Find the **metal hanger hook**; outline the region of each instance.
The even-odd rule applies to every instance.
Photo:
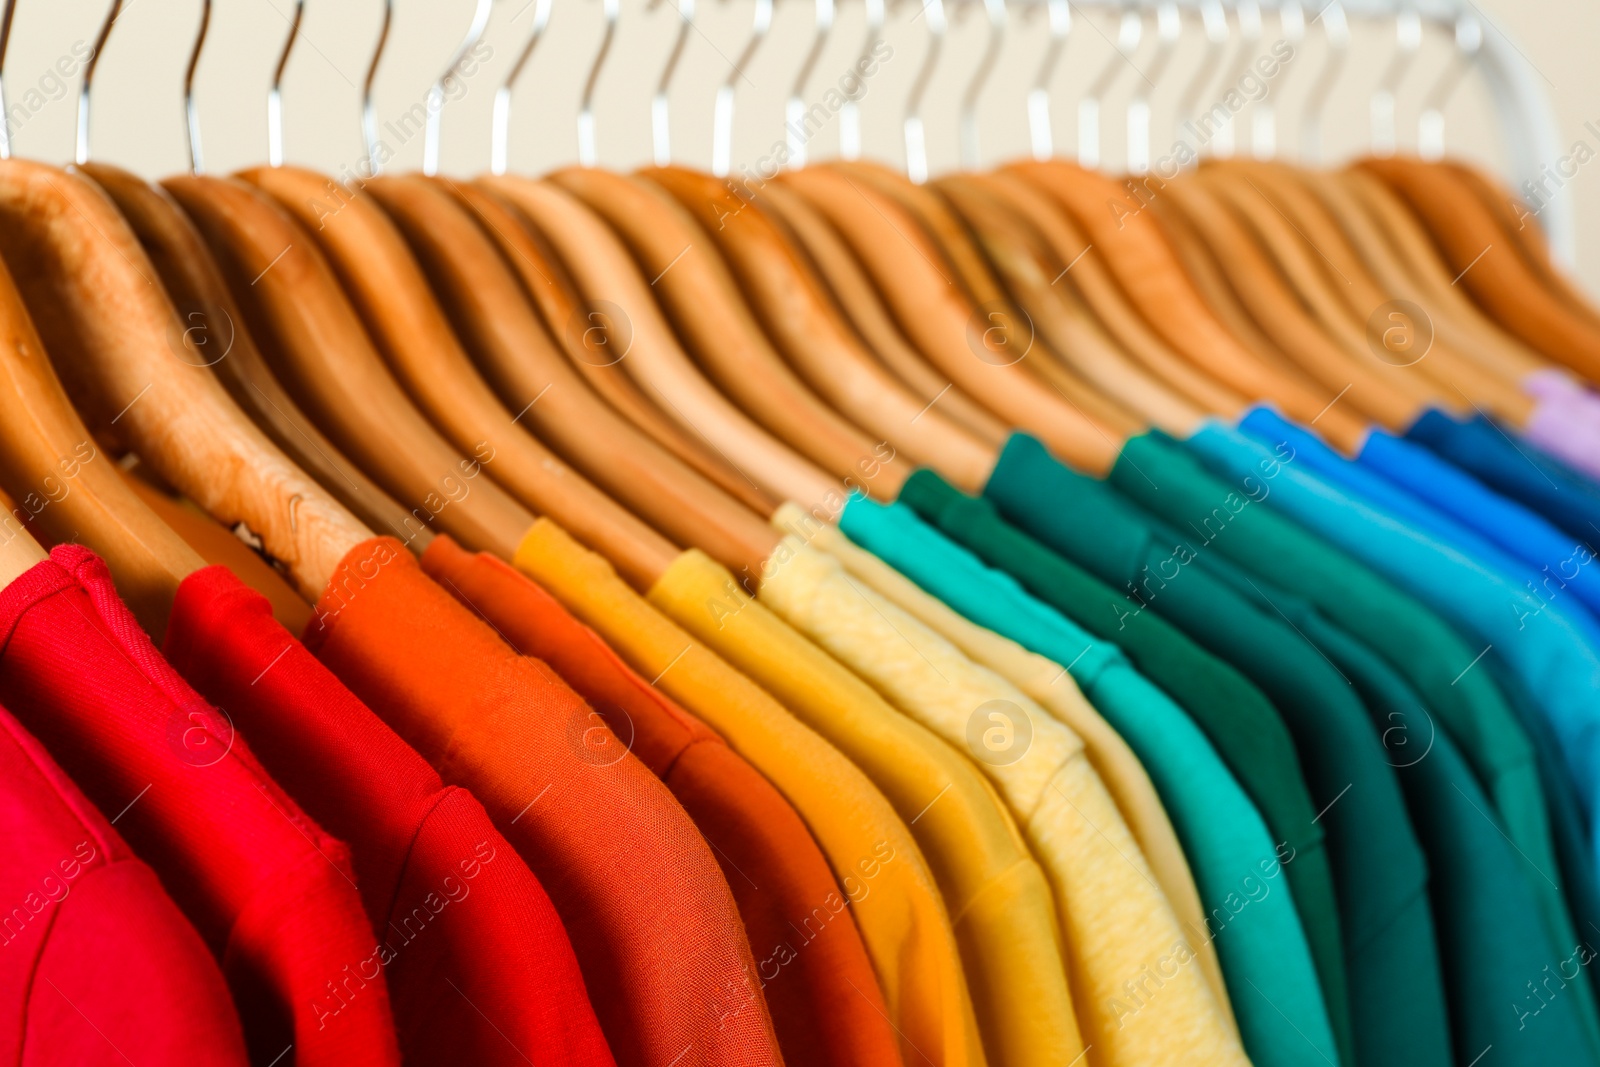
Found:
[[[1102,101],[1122,69],[1124,63],[1131,66],[1131,57],[1138,47],[1143,33],[1142,18],[1137,10],[1130,8],[1122,12],[1119,22],[1118,38],[1114,47],[1115,52],[1092,82],[1078,106],[1078,162],[1087,169],[1099,166],[1101,159],[1100,117]]]
[[[510,70],[503,84],[497,89],[493,106],[491,133],[491,174],[503,175],[507,170],[511,102],[515,85],[527,64],[548,25],[553,5],[551,0],[535,0],[533,27],[529,39]]]
[[[1182,18],[1176,0],[1162,0],[1155,9],[1157,47],[1154,55],[1136,86],[1127,108],[1127,170],[1135,175],[1148,172],[1151,162],[1151,94],[1168,66],[1182,34]]]
[[[1476,63],[1483,43],[1483,25],[1475,14],[1465,10],[1457,19],[1454,29],[1455,56],[1432,89],[1425,96],[1418,129],[1418,155],[1425,160],[1435,161],[1443,157],[1445,148],[1443,110],[1459,84]]]
[[[492,10],[493,0],[477,0],[472,20],[460,44],[452,55],[448,64],[430,88],[427,95],[424,135],[422,172],[429,177],[438,173],[442,111],[448,98],[447,86],[457,84],[463,76],[462,67],[470,53],[476,48],[484,33]]]
[[[848,95],[840,109],[839,157],[846,160],[854,160],[860,157],[861,147],[860,106],[859,93]],[[863,70],[880,42],[886,15],[886,0],[865,0],[866,26],[867,33],[854,70]]]
[[[811,45],[798,72],[785,104],[785,129],[789,151],[786,167],[799,168],[806,163],[806,147],[812,132],[806,128],[806,106],[804,100],[804,91],[833,29],[835,14],[834,0],[816,0],[815,13],[815,31]]]
[[[383,145],[378,136],[377,117],[373,91],[376,73],[385,49],[393,18],[393,0],[384,0],[383,16],[373,54],[364,79],[362,94],[362,128],[368,154],[367,160],[370,176],[377,177],[387,161],[387,147]],[[281,65],[287,60],[288,50],[292,45],[298,30],[298,20],[291,32]]]
[[[940,56],[948,27],[943,0],[927,0],[921,10],[927,21],[929,42],[927,52],[908,96],[903,124],[906,159],[906,172],[909,179],[918,184],[924,183],[929,175],[925,128],[921,112],[922,100]]]
[[[604,31],[600,45],[587,77],[581,98],[577,124],[579,161],[584,167],[596,166],[597,157],[593,103],[595,91],[600,74],[615,38],[620,11],[620,0],[603,0]]]
[[[773,0],[756,0],[751,36],[715,97],[713,124],[713,146],[711,172],[716,177],[727,177],[731,168],[732,138],[735,95],[738,81],[745,76],[744,71],[770,29],[773,12]]]
[[[977,122],[977,106],[983,89],[992,73],[1003,48],[1007,22],[1007,10],[1005,0],[983,0],[990,29],[988,40],[984,53],[963,96],[960,107],[960,154],[962,166],[972,171],[979,166],[979,138]]]
[[[208,32],[212,9],[212,0],[202,0],[201,16],[196,36],[185,73],[183,92],[186,131],[191,173],[197,175],[204,172],[199,117],[194,94],[194,82],[200,58]]]
[[[123,0],[112,0],[105,19],[98,33],[89,59],[86,65],[78,103],[75,160],[80,165],[89,161],[90,100],[93,78],[113,27],[122,12]],[[15,0],[8,0],[4,21],[4,31],[8,43]],[[8,158],[10,149],[9,122],[7,118],[6,154]]]
[[[1384,156],[1394,155],[1397,145],[1397,93],[1400,84],[1419,52],[1422,38],[1422,21],[1417,9],[1408,5],[1401,5],[1395,12],[1395,30],[1396,50],[1369,102],[1371,125],[1371,146],[1375,155]]]
[[[296,0],[294,12],[290,20],[290,29],[274,71],[267,99],[268,162],[273,167],[283,166],[283,149],[282,104],[281,87],[288,60],[298,36],[304,13],[305,0]],[[386,13],[385,34],[387,30],[387,17]],[[380,39],[379,51],[383,47]],[[369,143],[369,153],[373,149]]]
[[[1339,75],[1347,58],[1350,41],[1349,25],[1342,3],[1338,0],[1330,0],[1317,19],[1322,25],[1327,47],[1327,57],[1305,101],[1302,123],[1302,154],[1309,163],[1319,163],[1321,156],[1321,133],[1324,115],[1331,97],[1331,90]]]
[[[679,30],[651,100],[651,120],[653,159],[656,166],[665,167],[671,164],[670,123],[670,86],[686,46],[695,16],[695,0],[678,0],[677,11],[680,21]],[[648,10],[654,10],[662,0],[650,0]]]
[[[1041,66],[1027,95],[1027,107],[1031,147],[1035,159],[1043,161],[1051,158],[1054,152],[1050,110],[1050,84],[1056,67],[1065,49],[1072,27],[1071,0],[1047,0],[1049,40]]]

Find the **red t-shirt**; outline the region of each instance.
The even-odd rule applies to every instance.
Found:
[[[408,551],[393,538],[375,538],[354,549],[341,564],[304,635],[304,642],[353,692],[436,767],[445,781],[470,787],[549,892],[570,936],[609,1045],[623,1067],[774,1066],[782,1062],[737,908],[712,852],[672,794],[611,735],[603,722],[544,662],[522,656],[424,574]]]
[[[611,1067],[613,1061],[590,1003],[568,936],[544,890],[469,791],[442,783],[436,771],[351,693],[274,618],[272,604],[220,565],[190,574],[179,587],[164,649],[170,662],[209,702],[226,709],[260,761],[319,824],[349,844],[363,901],[376,936],[358,974],[385,973],[404,1058],[409,1067],[472,1065],[522,1067],[527,1061],[588,1067]]]
[[[832,871],[798,814],[768,781],[708,727],[631,669],[610,646],[536,583],[493,556],[465,551],[441,534],[422,556],[423,569],[486,619],[516,649],[545,660],[603,716],[613,732],[672,790],[714,849],[761,962],[758,971],[787,1065],[880,1067],[899,1063],[898,1043],[879,996],[876,978],[855,923],[846,912],[797,950],[778,955],[770,949],[791,944],[816,907],[841,893]]]
[[[197,1067],[245,1067],[247,1060],[239,1021],[220,971],[197,934],[163,890],[153,871],[141,861],[33,737],[7,712],[0,710],[0,1062],[17,1067],[109,1067],[136,1064],[188,1064]]]
[[[224,715],[206,703],[165,662],[117,596],[103,562],[81,546],[65,545],[0,591],[0,699],[34,735],[151,867],[219,961],[234,995],[252,1062],[266,1064],[290,1049],[297,1067],[387,1067],[400,1061],[383,975],[366,980],[353,972],[371,952],[373,935],[357,894],[347,848],[316,825],[264,771]]]

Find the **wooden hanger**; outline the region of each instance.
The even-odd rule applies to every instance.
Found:
[[[911,464],[931,464],[953,482],[974,491],[984,483],[996,459],[996,451],[967,432],[962,426],[911,393],[863,348],[860,341],[822,291],[809,266],[789,245],[785,234],[755,205],[744,205],[719,178],[681,168],[652,168],[640,173],[676,197],[685,210],[701,208],[716,225],[704,224],[701,237],[715,242],[726,255],[732,272],[762,323],[789,361],[827,401],[896,450]]]
[[[529,426],[599,486],[679,544],[697,546],[735,570],[758,565],[771,554],[778,538],[763,518],[701,477],[594,395],[557,348],[488,230],[492,224],[453,192],[454,181],[413,175],[375,180],[366,187],[403,234],[459,338],[504,403],[520,413],[519,422]]]
[[[774,349],[743,297],[731,271],[693,215],[657,183],[590,168],[564,168],[545,179],[585,202],[627,244],[660,304],[696,363],[722,392],[777,437],[846,484],[891,501],[910,472],[909,464],[891,462],[895,451],[888,442],[879,443],[819,399]]]
[[[1388,393],[1405,426],[1426,406],[1462,407],[1456,395],[1445,398],[1436,384],[1410,367],[1381,359],[1369,344],[1364,324],[1353,325],[1344,309],[1344,298],[1334,287],[1350,288],[1355,282],[1350,276],[1328,271],[1326,253],[1314,248],[1286,216],[1284,208],[1268,198],[1261,185],[1239,171],[1207,165],[1190,179],[1232,209],[1243,233],[1272,272],[1272,288],[1258,285],[1245,297],[1261,323],[1282,322],[1293,316],[1295,334],[1275,326],[1282,347],[1292,354],[1303,350],[1286,342],[1295,335],[1313,330],[1343,354],[1340,370],[1360,369],[1365,376],[1354,383],[1350,396],[1356,406],[1371,410],[1375,416],[1384,417],[1389,407],[1375,407],[1371,397],[1357,396],[1357,390],[1368,389]],[[1225,270],[1242,265],[1231,242],[1220,255]],[[1267,302],[1281,303],[1288,314],[1281,318],[1261,310]],[[1254,274],[1236,288],[1237,292],[1254,283]]]
[[[1233,175],[1256,188],[1282,216],[1308,254],[1304,259],[1323,284],[1299,290],[1306,303],[1323,321],[1330,333],[1338,331],[1346,347],[1366,344],[1370,319],[1405,293],[1385,287],[1370,272],[1329,208],[1296,178],[1290,168],[1280,165],[1238,160],[1212,166],[1218,176]],[[1514,380],[1492,373],[1456,350],[1448,338],[1441,336],[1430,312],[1425,329],[1433,331],[1428,349],[1412,366],[1442,389],[1455,408],[1470,406],[1493,411],[1500,419],[1521,426],[1532,411],[1532,401],[1518,390]],[[1380,318],[1380,329],[1393,320]]]
[[[322,434],[288,394],[260,354],[205,242],[168,192],[122,169],[92,162],[80,168],[111,198],[138,238],[178,310],[183,328],[203,341],[202,360],[219,379],[235,402],[285,455],[370,528],[406,538],[406,511]],[[421,529],[413,547],[422,550],[433,534]]]
[[[918,396],[923,396],[987,445],[997,448],[1009,433],[1007,427],[915,352],[891,317],[867,275],[831,226],[801,197],[777,183],[769,183],[761,189],[761,202],[768,218],[788,236],[791,247],[805,259],[851,326],[877,360]]]
[[[1494,323],[1458,287],[1424,230],[1394,193],[1378,179],[1363,172],[1296,169],[1289,173],[1329,209],[1362,259],[1388,292],[1423,303],[1441,338],[1490,373],[1513,385],[1548,364]]]
[[[925,237],[939,249],[943,261],[953,268],[953,281],[963,291],[968,308],[1002,310],[997,321],[1004,320],[1017,309],[1011,295],[996,276],[983,249],[975,241],[967,225],[939,194],[880,164],[857,161],[831,161],[826,168],[845,176],[852,185],[864,185],[894,202],[918,223]],[[1150,422],[1079,373],[1078,365],[1064,360],[1045,343],[1041,345],[1035,331],[1033,338],[1039,358],[1028,361],[1025,367],[1115,438],[1121,439],[1144,428]]]
[[[1521,200],[1478,168],[1457,159],[1436,164],[1448,168],[1477,198],[1490,214],[1510,244],[1518,248],[1529,267],[1572,311],[1581,316],[1595,328],[1600,329],[1600,311],[1592,301],[1554,261],[1543,228]]]
[[[1140,420],[1182,437],[1195,430],[1203,415],[1198,407],[1174,393],[1130,358],[1104,334],[1098,323],[1076,301],[1066,297],[1052,283],[1066,268],[1046,253],[1007,208],[975,182],[951,176],[936,185],[971,226],[987,256],[1006,283],[1013,298],[1030,317],[1045,343],[1041,355],[1065,362],[1087,382]]]
[[[1025,367],[1028,339],[1015,330],[1019,324],[996,307],[983,314],[973,307],[919,224],[892,200],[832,169],[818,166],[786,174],[780,179],[831,223],[875,283],[902,329],[927,359],[991,411],[1039,437],[1063,459],[1086,472],[1105,472],[1115,460],[1121,441]],[[996,338],[1003,344],[1016,343],[1011,350],[991,343]]]
[[[1060,160],[1016,163],[1007,168],[1049,196],[1080,225],[1134,306],[1168,344],[1243,397],[1274,401],[1291,417],[1307,423],[1314,420],[1320,433],[1342,447],[1354,448],[1364,432],[1365,420],[1336,401],[1343,382],[1331,390],[1311,384],[1300,372],[1270,363],[1240,343],[1209,310],[1174,255],[1148,205],[1158,203],[1172,185],[1153,178],[1127,188],[1106,177]]]
[[[144,462],[228,527],[244,523],[287,570],[307,600],[319,596],[340,560],[370,534],[355,518],[285,458],[237,408],[194,350],[186,347],[184,330],[140,245],[107,196],[84,176],[14,159],[0,165],[0,247],[22,280],[21,291],[36,312],[42,338],[87,412],[136,449]],[[87,499],[119,500],[113,513],[81,532],[85,540],[125,572],[118,586],[143,622],[159,634],[177,582],[201,564],[199,557],[147,509],[115,474],[82,461],[78,483]],[[58,431],[75,440],[60,442],[62,459],[92,444],[69,409],[39,396],[36,419],[62,418]],[[88,486],[103,481],[105,497]]]
[[[406,397],[379,355],[313,238],[262,190],[235,179],[177,176],[162,182],[195,224],[220,266],[256,342],[285,386],[328,437],[410,511],[404,523],[408,544],[423,527],[443,530],[469,548],[510,554],[528,527],[533,517],[482,472],[498,458],[490,451],[462,453],[443,439]],[[323,187],[316,201],[331,210],[339,210],[337,191]]]
[[[1477,302],[1515,336],[1592,380],[1600,380],[1600,332],[1543,284],[1501,232],[1492,216],[1458,177],[1445,168],[1437,168],[1413,159],[1366,159],[1355,165],[1377,176],[1397,192],[1428,229],[1452,269]]]
[[[450,191],[480,219],[521,281],[523,290],[532,300],[569,366],[595,395],[667,451],[727,493],[761,515],[770,516],[777,502],[715,451],[702,438],[673,421],[648,399],[628,375],[616,373],[605,350],[612,332],[603,313],[586,309],[558,256],[515,205],[495,193],[476,184],[447,181]]]
[[[767,492],[835,515],[844,506],[846,489],[748,417],[708,383],[682,349],[656,304],[647,280],[643,278],[620,240],[579,199],[554,184],[510,177],[484,177],[479,184],[512,202],[558,253],[591,308],[603,300],[608,311],[626,316],[627,344],[614,368],[630,375],[676,421],[705,440],[753,483]]]
[[[313,235],[397,379],[424,416],[457,450],[483,459],[482,469],[518,504],[516,519],[524,522],[513,543],[496,545],[494,551],[509,560],[534,517],[522,507],[550,514],[578,539],[608,557],[635,582],[652,583],[679,553],[676,547],[594,487],[526,430],[477,373],[434,299],[423,274],[397,228],[365,191],[383,180],[375,178],[331,216],[324,215],[318,198],[326,194],[327,178],[296,166],[245,170],[238,176],[268,193]],[[450,205],[431,200],[421,210]]]
[[[1099,259],[1088,254],[1093,250],[1075,222],[1037,190],[1014,174],[968,175],[959,180],[971,183],[1008,209],[1044,242],[1054,262],[1050,285],[1075,307],[1077,312],[1091,317],[1118,345],[1164,383],[1204,411],[1234,418],[1246,407],[1246,401],[1174,351],[1133,310]]]

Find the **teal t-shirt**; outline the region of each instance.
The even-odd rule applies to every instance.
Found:
[[[1247,1053],[1258,1067],[1302,1065],[1321,1058],[1337,1065],[1339,1058],[1318,976],[1284,871],[1296,863],[1288,845],[1281,854],[1260,816],[1204,735],[1167,696],[1137,673],[1114,647],[1095,639],[1025,592],[1012,578],[991,568],[923,522],[905,505],[884,506],[858,497],[848,504],[840,524],[846,534],[967,618],[1066,666],[1091,702],[1129,744],[1150,775],[1185,849],[1207,914]]]

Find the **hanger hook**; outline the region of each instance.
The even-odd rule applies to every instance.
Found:
[[[9,120],[9,109],[4,89],[3,71],[16,4],[16,0],[5,0],[3,12],[0,12],[0,159],[10,159],[12,154],[11,135]]]
[[[1250,61],[1260,41],[1262,30],[1262,20],[1259,0],[1236,0],[1234,7],[1239,33],[1238,46],[1228,64],[1223,67],[1224,79],[1220,85],[1224,92],[1235,90],[1248,69]],[[1230,108],[1219,124],[1211,144],[1215,155],[1220,158],[1233,157],[1236,146],[1236,115]]]
[[[1261,160],[1275,159],[1277,152],[1277,99],[1282,91],[1282,80],[1274,86],[1270,86],[1256,105],[1252,118],[1251,149],[1254,157]],[[1300,0],[1280,0],[1278,9],[1279,23],[1283,41],[1293,49],[1304,41],[1307,26],[1304,9]],[[1291,51],[1289,60],[1282,62],[1283,78],[1287,77],[1294,53]]]
[[[1163,0],[1155,8],[1157,48],[1141,79],[1137,82],[1127,110],[1127,170],[1134,174],[1143,174],[1149,171],[1151,154],[1151,93],[1167,67],[1182,33],[1182,18],[1176,0]]]
[[[389,27],[395,19],[395,9],[394,0],[384,0],[384,19],[378,27],[378,43],[373,44],[373,58],[366,66],[366,79],[362,83],[362,137],[366,142],[366,165],[373,178],[378,178],[389,159],[389,147],[378,139],[378,107],[373,101],[373,84],[378,78],[378,65],[384,57],[384,48],[389,42]],[[290,44],[294,44],[294,34],[290,34]]]
[[[1122,70],[1123,62],[1131,66],[1130,57],[1138,48],[1142,35],[1142,18],[1137,10],[1128,7],[1121,14],[1115,52],[1092,82],[1078,106],[1078,162],[1087,169],[1099,166],[1101,159],[1100,117],[1102,100]]]
[[[620,0],[603,0],[604,30],[600,46],[587,77],[581,99],[578,120],[578,150],[580,164],[587,167],[595,167],[597,159],[593,99],[599,76],[614,40],[619,16]]]
[[[1406,4],[1397,8],[1395,16],[1396,50],[1379,84],[1369,102],[1371,125],[1371,146],[1374,154],[1380,156],[1392,156],[1396,150],[1397,136],[1396,96],[1400,83],[1417,56],[1422,39],[1422,20],[1416,8]]]
[[[1071,31],[1071,0],[1047,0],[1049,40],[1041,65],[1027,96],[1027,107],[1031,146],[1034,158],[1041,161],[1050,159],[1054,153],[1050,111],[1050,81],[1063,53]]]
[[[929,175],[924,122],[920,111],[923,97],[939,58],[947,29],[947,24],[943,0],[928,0],[922,8],[928,24],[929,45],[908,97],[903,124],[907,176],[917,184],[925,183]]]
[[[503,84],[497,89],[493,106],[491,134],[491,174],[503,175],[507,170],[510,112],[514,87],[548,25],[552,8],[552,0],[536,0],[533,24],[529,39],[511,68]]]
[[[1319,17],[1327,44],[1327,57],[1305,101],[1302,137],[1302,154],[1308,162],[1319,163],[1321,156],[1321,132],[1324,115],[1331,96],[1331,90],[1341,72],[1348,55],[1350,36],[1348,21],[1341,0],[1330,0]]]
[[[678,0],[677,10],[680,22],[679,29],[651,101],[651,120],[653,159],[656,166],[665,167],[671,164],[669,91],[695,19],[695,0]],[[650,0],[649,9],[653,10],[660,4],[661,0]]]
[[[1443,109],[1464,77],[1476,63],[1483,41],[1483,27],[1476,15],[1468,10],[1458,16],[1454,29],[1455,58],[1425,98],[1418,129],[1418,155],[1425,160],[1436,161],[1443,157],[1445,145]]]
[[[979,166],[979,135],[977,123],[977,106],[982,90],[992,73],[1003,47],[1007,23],[1007,10],[1005,0],[983,0],[990,30],[985,50],[962,99],[960,107],[960,150],[962,167],[972,171]]]
[[[858,160],[861,150],[861,135],[859,98],[864,87],[860,90],[847,96],[839,112],[839,156],[846,160]],[[866,68],[867,62],[880,42],[886,15],[886,0],[865,0],[866,26],[867,34],[854,69],[858,72]]]
[[[84,78],[80,89],[77,118],[75,161],[80,165],[89,161],[90,97],[93,78],[112,29],[122,10],[124,0],[112,0],[105,19],[98,33],[90,56],[85,68]],[[14,0],[8,0],[5,18],[5,31],[8,39],[15,4]],[[7,136],[9,156],[9,131]]]
[[[834,0],[816,0],[815,15],[815,31],[811,45],[803,61],[786,101],[785,112],[785,126],[789,152],[785,166],[792,168],[804,166],[806,159],[806,146],[812,132],[806,128],[805,118],[807,110],[804,101],[804,91],[834,26],[835,8]]]
[[[208,32],[212,9],[212,0],[202,0],[201,16],[196,36],[184,77],[183,96],[188,149],[190,159],[191,173],[197,175],[204,172],[199,117],[194,95],[194,82],[200,58]]]
[[[304,13],[305,0],[296,0],[288,34],[274,71],[267,98],[268,163],[271,167],[283,166],[283,143],[281,86],[289,57],[297,40]],[[369,142],[369,154],[373,149]]]
[[[477,0],[472,20],[462,40],[445,68],[428,91],[424,131],[422,173],[430,177],[438,173],[442,111],[447,99],[447,86],[455,84],[461,77],[460,67],[482,38],[491,13],[493,0]]]
[[[726,178],[731,168],[732,136],[735,95],[738,79],[745,77],[744,70],[769,31],[773,13],[773,0],[756,0],[751,36],[717,93],[715,98],[713,124],[713,147],[711,171],[714,176]]]

